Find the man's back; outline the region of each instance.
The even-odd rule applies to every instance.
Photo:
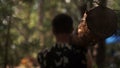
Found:
[[[63,44],[57,44],[50,49],[47,49],[42,52],[41,51],[38,55],[38,60],[41,66],[41,68],[87,68],[86,55],[85,55],[87,51],[86,49],[81,47],[79,48],[74,46],[73,44],[73,46],[71,45],[65,44],[61,43]]]

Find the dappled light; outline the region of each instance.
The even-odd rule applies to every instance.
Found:
[[[96,56],[98,54],[97,50],[103,51],[105,50],[100,49],[96,49],[100,46],[105,45],[106,48],[106,52],[100,53],[100,58],[102,57],[109,63],[107,63],[103,66],[106,68],[120,68],[120,31],[120,0],[0,0],[0,68],[40,68],[40,65],[37,58],[38,57],[38,53],[44,49],[52,47],[55,43],[56,42],[55,37],[52,32],[52,27],[51,23],[53,18],[58,14],[63,13],[70,15],[72,17],[74,24],[73,22],[74,28],[73,34],[77,28],[78,33],[80,33],[80,37],[84,32],[84,35],[89,35],[89,37],[87,40],[90,42],[97,42],[94,40],[90,40],[94,38],[89,34],[85,33],[85,31],[88,31],[89,33],[89,29],[87,28],[92,28],[87,26],[91,25],[95,29],[92,29],[93,33],[95,34],[101,32],[96,29],[98,28],[102,30],[104,28],[102,27],[97,27],[100,25],[96,24],[97,26],[92,25],[94,24],[93,22],[92,24],[87,22],[86,21],[86,18],[87,14],[84,14],[84,13],[93,9],[93,8],[98,6],[102,4],[112,9],[111,11],[115,12],[117,17],[118,18],[114,19],[118,21],[112,24],[118,23],[117,24],[118,27],[116,27],[112,28],[112,26],[109,28],[104,27],[110,31],[111,30],[117,29],[119,32],[115,33],[111,36],[102,41],[102,45],[101,42],[101,40],[99,40],[99,44],[97,41],[98,47],[91,46],[91,52],[95,53]],[[96,68],[98,67],[99,68],[99,66],[97,62],[97,56],[92,57],[93,67]],[[99,22],[99,23],[103,20],[106,19],[104,15],[101,17],[99,17],[99,19],[95,19],[95,17],[92,22],[97,20],[97,22]],[[113,31],[110,33],[106,31],[101,35],[103,38],[103,35],[110,35],[115,31]],[[86,27],[85,29],[81,27],[79,29],[80,23],[80,22],[85,22],[87,23],[83,24],[85,23],[81,24],[82,25],[86,25],[82,27]],[[93,16],[98,14],[93,13]],[[107,23],[106,26],[111,24]],[[101,20],[101,21],[98,21],[100,18]],[[108,22],[109,22],[109,20],[105,20]],[[106,55],[106,58],[103,56]],[[86,42],[88,41],[84,41],[84,43]],[[97,36],[99,35],[96,36],[99,38],[101,38]],[[104,14],[107,15],[107,14],[108,13]],[[91,20],[92,19],[88,20],[91,21]],[[102,60],[103,62],[105,61],[103,60]],[[101,63],[100,63],[101,65],[103,64]]]

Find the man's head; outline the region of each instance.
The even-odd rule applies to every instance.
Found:
[[[57,17],[56,15],[52,21],[52,30],[55,35],[58,34],[71,34],[73,30],[73,21],[71,17],[69,15],[65,14],[58,14]]]

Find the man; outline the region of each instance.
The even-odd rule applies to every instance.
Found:
[[[43,51],[38,54],[38,61],[40,64],[41,68],[87,68],[86,55],[87,49],[83,47],[72,45],[69,44],[71,40],[71,35],[73,31],[73,22],[72,18],[68,15],[64,14],[60,14],[58,15],[53,19],[52,24],[52,30],[54,35],[56,39],[56,42],[55,46],[51,47],[50,49],[46,50]]]

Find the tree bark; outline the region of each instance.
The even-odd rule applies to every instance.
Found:
[[[42,25],[44,16],[44,9],[43,4],[44,6],[44,0],[39,0],[39,5],[38,9],[39,13],[39,16],[38,23],[39,21],[38,25]]]
[[[7,68],[8,62],[9,64],[8,57],[8,51],[10,43],[10,35],[11,23],[11,17],[10,16],[6,19],[8,22],[7,28],[6,39],[5,47],[5,51],[4,60],[5,58],[4,64],[4,68]]]
[[[43,26],[44,16],[44,1],[46,0],[39,0],[38,10],[39,12],[38,13],[39,15],[37,27],[41,30],[43,28],[42,24]],[[39,35],[40,39],[40,46],[42,46],[43,48],[44,42],[44,34],[40,32],[39,33],[40,37]]]

